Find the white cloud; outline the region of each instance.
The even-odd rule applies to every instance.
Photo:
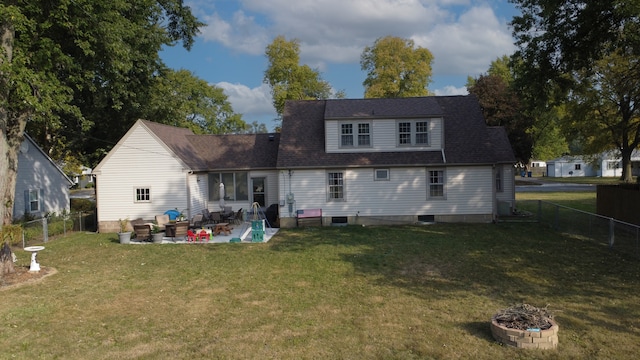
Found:
[[[236,11],[228,22],[217,13],[210,15],[204,16],[203,21],[208,25],[201,29],[201,36],[207,41],[213,41],[218,42],[233,50],[252,55],[258,55],[263,53],[266,46],[270,41],[265,28],[259,25],[252,16],[248,16],[242,11]]]
[[[476,75],[487,71],[489,64],[499,56],[511,54],[515,49],[512,38],[505,24],[501,24],[491,8],[486,7],[475,7],[462,14],[456,22],[440,24],[428,33],[414,37],[415,43],[430,49],[434,55],[434,73],[441,75]]]
[[[462,95],[467,95],[468,93],[467,89],[465,86],[461,87],[457,87],[449,85],[441,89],[435,89],[434,94],[440,96]]]
[[[226,82],[218,82],[215,86],[222,88],[227,96],[233,108],[234,112],[242,114],[246,122],[251,122],[259,118],[269,118],[273,119],[277,116],[274,108],[272,104],[272,99],[269,86],[266,83],[252,89],[247,86],[242,84],[234,84]]]
[[[510,32],[504,20],[498,20],[493,10],[487,6],[471,7],[470,0],[442,0],[431,2],[416,0],[298,0],[294,2],[290,0],[241,0],[235,5],[240,8],[223,20],[219,11],[202,19],[209,24],[203,31],[202,35],[206,41],[216,41],[237,52],[259,56],[276,35],[284,35],[289,39],[296,38],[301,41],[301,59],[303,63],[313,64],[336,63],[358,63],[363,49],[380,37],[390,35],[413,39],[417,45],[429,48],[434,55],[434,73],[442,75],[448,74],[475,75],[486,70],[490,62],[499,56],[511,53],[514,49]],[[465,5],[467,10],[457,16],[454,10],[459,11]]]

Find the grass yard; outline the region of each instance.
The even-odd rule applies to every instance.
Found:
[[[76,234],[47,243],[38,256],[42,267],[55,267],[58,272],[38,283],[2,291],[0,359],[193,359],[197,358],[260,359],[362,358],[371,359],[614,359],[635,358],[640,350],[640,281],[638,262],[621,257],[597,244],[539,230],[535,223],[443,224],[423,226],[376,227],[332,227],[282,230],[267,244],[150,245],[118,245],[116,234]],[[489,326],[490,317],[498,310],[521,301],[555,311],[560,328],[558,350],[539,351],[508,348],[493,342]],[[29,265],[28,253],[17,249],[20,265]]]
[[[521,207],[525,202],[541,200],[580,210],[592,213],[596,213],[596,191],[590,192],[516,192],[517,207]],[[534,211],[537,206],[529,204],[529,207],[533,206],[533,209],[526,209]]]

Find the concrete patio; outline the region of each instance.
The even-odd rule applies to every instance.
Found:
[[[231,231],[229,234],[221,234],[213,236],[211,238],[208,242],[205,240],[196,242],[196,244],[230,243],[232,239],[240,239],[239,243],[252,243],[251,222],[244,222],[241,224],[236,224],[230,225]],[[192,242],[188,242],[186,237],[178,237],[174,238],[168,237],[164,237],[162,243],[163,244],[195,244]],[[262,243],[267,242],[278,232],[279,228],[272,228],[266,227]],[[136,239],[132,239],[130,243],[133,244],[154,244],[150,241],[139,241]],[[200,230],[198,229],[192,229],[192,231],[197,232]]]

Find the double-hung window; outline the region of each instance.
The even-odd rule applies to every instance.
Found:
[[[371,147],[371,124],[367,122],[362,123],[342,123],[340,126],[341,135],[340,142],[341,147]]]
[[[34,189],[30,190],[25,190],[25,213],[34,213],[42,211],[42,189]]]
[[[445,195],[444,172],[443,170],[428,170],[428,186],[429,198],[444,198]]]
[[[327,172],[327,179],[328,189],[327,187],[328,195],[328,201],[345,201],[345,193],[344,172]]]
[[[398,146],[429,146],[429,121],[425,120],[405,120],[397,122],[397,126]]]
[[[501,192],[503,191],[502,178],[502,171],[499,169],[497,169],[495,173],[495,186],[496,192]]]

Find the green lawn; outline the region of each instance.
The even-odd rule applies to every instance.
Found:
[[[332,227],[282,230],[267,244],[150,245],[119,245],[116,234],[77,234],[48,242],[38,256],[42,267],[55,267],[58,272],[36,284],[2,291],[0,358],[15,359],[190,359],[199,358],[308,359],[312,358],[447,359],[536,359],[633,358],[640,349],[640,331],[637,322],[640,311],[638,262],[620,257],[598,244],[540,230],[536,223],[500,224],[447,224],[389,227]],[[508,348],[493,342],[488,321],[496,311],[522,301],[555,311],[560,328],[560,348],[545,352]],[[19,264],[28,266],[28,254],[18,249]]]

